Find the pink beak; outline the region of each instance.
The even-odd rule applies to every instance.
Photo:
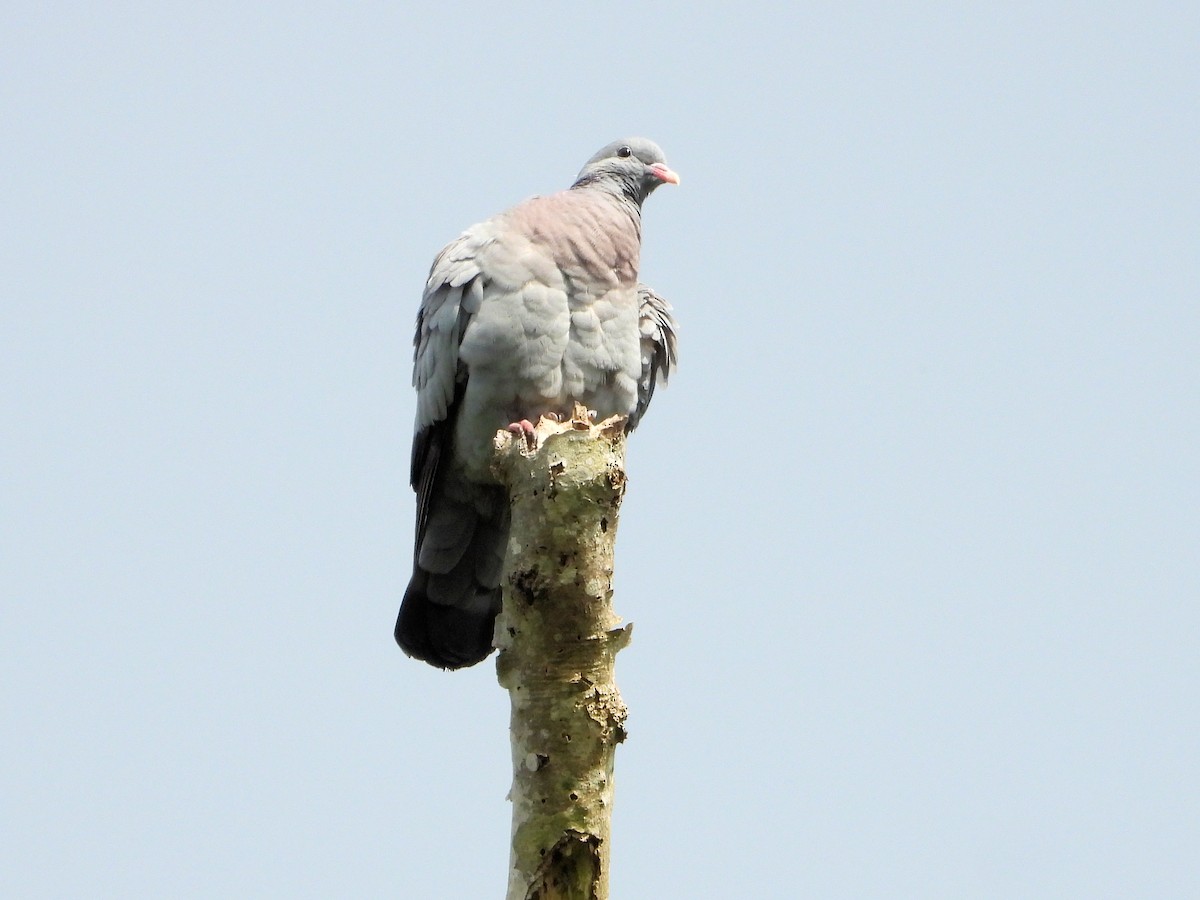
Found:
[[[677,185],[681,184],[679,175],[662,163],[656,163],[649,166],[650,170],[660,181]]]

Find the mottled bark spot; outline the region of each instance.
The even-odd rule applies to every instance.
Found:
[[[515,592],[527,605],[532,605],[536,602],[545,600],[548,596],[544,581],[536,567],[514,573],[511,580]]]

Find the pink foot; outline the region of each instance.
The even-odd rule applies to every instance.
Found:
[[[527,447],[531,450],[536,447],[536,438],[533,424],[525,418],[517,422],[512,423],[507,426],[507,430],[515,435],[520,435],[524,437]]]

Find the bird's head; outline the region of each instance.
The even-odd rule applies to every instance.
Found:
[[[679,184],[679,176],[666,165],[663,151],[652,141],[642,138],[628,138],[610,143],[595,154],[586,164],[578,175],[574,187],[589,185],[611,186],[640,204],[655,188],[664,183]]]

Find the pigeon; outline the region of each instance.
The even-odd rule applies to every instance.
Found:
[[[610,143],[588,160],[569,190],[530,199],[467,230],[439,253],[432,264],[416,322],[413,382],[418,395],[410,481],[417,495],[414,569],[396,621],[395,640],[408,655],[447,670],[473,665],[492,653],[494,623],[502,601],[500,583],[509,529],[509,497],[490,471],[494,434],[505,427],[532,440],[534,422],[546,415],[568,420],[577,401],[601,418],[627,416],[626,431],[633,430],[645,412],[660,377],[665,384],[676,364],[676,325],[670,304],[638,280],[642,203],[659,185],[680,183],[658,146],[645,138],[631,138]]]

